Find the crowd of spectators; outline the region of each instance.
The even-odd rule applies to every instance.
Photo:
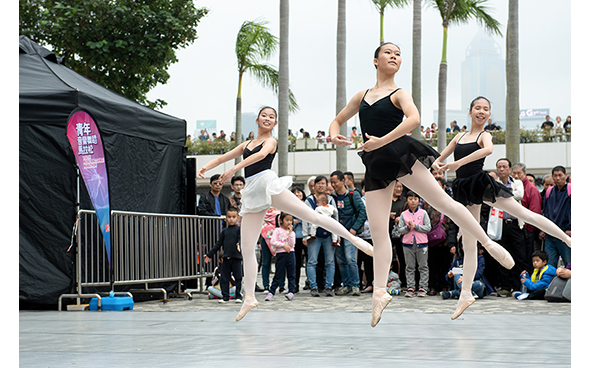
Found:
[[[389,292],[409,296],[440,296],[445,299],[457,297],[460,289],[463,252],[461,232],[451,219],[405,188],[400,182],[395,182],[391,206],[390,223],[393,257],[391,273]],[[499,241],[511,254],[516,263],[512,270],[503,269],[483,248],[479,247],[478,269],[472,291],[476,297],[493,296],[503,297],[524,295],[521,299],[540,298],[541,290],[532,294],[533,283],[539,282],[544,273],[544,286],[550,276],[570,279],[571,249],[558,239],[545,234],[533,226],[504,213],[502,237]],[[300,219],[293,218],[294,245],[290,247],[295,256],[295,275],[288,275],[297,282],[293,294],[309,289],[312,296],[359,295],[373,290],[373,263],[370,257],[359,251],[349,242]],[[556,166],[543,179],[543,189],[539,191],[523,163],[513,164],[504,158],[498,160],[495,171],[490,173],[497,181],[511,188],[515,194],[514,199],[532,211],[544,215],[570,235],[570,185],[571,178],[563,166]],[[334,171],[329,175],[310,176],[304,188],[296,187],[292,190],[304,203],[314,209],[318,206],[324,206],[325,212],[343,224],[347,229],[371,243],[371,238],[365,208],[363,179],[359,189],[351,172]],[[231,180],[233,195],[229,198],[222,194],[218,175],[210,178],[210,191],[201,195],[198,207],[198,215],[222,215],[230,207],[240,207],[240,191],[244,184],[244,178],[236,176]],[[268,220],[261,234],[260,246],[263,285],[255,287],[257,291],[269,293],[273,255],[268,250],[268,240],[279,225],[277,211],[270,209]],[[442,171],[430,170],[447,195],[452,195],[451,188]],[[486,231],[490,207],[482,205],[481,225]],[[275,286],[282,292],[286,284],[284,280],[278,280]],[[425,219],[416,224],[418,210],[426,214]],[[306,275],[304,283],[300,284],[302,272]],[[545,260],[544,267],[538,267]]]

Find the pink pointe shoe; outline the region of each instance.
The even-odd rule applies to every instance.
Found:
[[[474,303],[475,299],[475,298],[471,296],[467,297],[460,296],[456,309],[451,318],[453,320],[454,320],[460,316],[468,307]]]
[[[372,304],[373,304],[372,308],[371,327],[375,327],[381,319],[381,315],[383,311],[392,299],[392,296],[385,292],[381,296],[377,296],[374,291],[372,298]]]
[[[372,257],[373,257],[373,246],[364,240],[358,237],[354,237],[352,241],[351,242],[354,246],[368,255]]]
[[[515,263],[512,257],[507,250],[500,245],[494,242],[495,241],[491,241],[486,244],[483,244],[483,246],[495,260],[497,260],[503,267],[507,269],[511,269],[514,267]]]
[[[259,304],[255,297],[254,298],[254,294],[245,294],[245,298],[242,306],[236,318],[237,322],[241,320],[248,312],[249,311],[254,308]]]

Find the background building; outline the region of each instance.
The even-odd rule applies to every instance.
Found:
[[[491,119],[505,130],[505,111],[506,89],[505,61],[502,57],[502,48],[488,35],[484,31],[479,30],[471,42],[466,50],[466,57],[461,66],[461,101],[462,111],[468,112],[470,103],[476,96],[483,96],[489,99],[492,105],[492,112]],[[455,120],[448,118],[448,121]]]

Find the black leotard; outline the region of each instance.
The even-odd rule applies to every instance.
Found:
[[[366,191],[376,190],[385,188],[394,180],[405,175],[412,173],[412,167],[417,160],[422,163],[428,169],[440,154],[430,146],[407,135],[405,135],[384,146],[369,152],[360,151],[359,153],[366,168],[365,179]],[[400,87],[388,95],[378,100],[371,105],[365,102],[365,94],[359,106],[359,116],[363,139],[367,141],[366,133],[373,136],[381,137],[387,134],[397,127],[403,121],[404,113],[392,103],[390,97],[400,89]]]
[[[485,158],[481,158],[460,167],[456,172],[456,178],[452,184],[453,197],[457,201],[465,205],[481,204],[485,201],[494,203],[497,197],[504,197],[508,198],[513,196],[512,191],[501,184],[495,181],[492,177],[482,170]],[[467,143],[459,143],[463,137],[459,138],[454,151],[454,160],[459,160],[482,148],[478,143],[481,132],[477,137],[476,141]]]
[[[482,132],[481,132],[476,139],[476,141],[467,143],[460,143],[461,139],[463,138],[466,133],[459,138],[454,151],[454,158],[456,161],[461,159],[473,153],[481,148],[478,141]],[[456,177],[461,178],[465,178],[477,173],[481,171],[484,165],[485,158],[483,158],[473,161],[460,167],[456,172]]]
[[[271,169],[272,165],[276,152],[271,153],[266,156],[261,160],[250,165],[244,168],[245,172],[245,178],[250,177],[258,173],[268,169]],[[251,155],[258,152],[262,149],[264,142],[255,147],[252,151],[248,148],[249,143],[245,147],[243,151],[243,159],[247,158]]]

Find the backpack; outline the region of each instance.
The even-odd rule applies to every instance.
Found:
[[[354,192],[353,190],[349,190],[348,195],[350,203],[353,209],[354,215],[356,218],[358,215],[358,210],[355,205],[354,202],[353,195],[354,197]],[[331,195],[335,201],[336,204],[337,198],[335,192],[334,191]]]
[[[549,188],[549,190],[546,190],[545,195],[545,199],[549,199],[548,198],[550,194],[550,193],[555,186],[555,185]],[[571,183],[567,183],[567,193],[570,198],[571,195]]]

